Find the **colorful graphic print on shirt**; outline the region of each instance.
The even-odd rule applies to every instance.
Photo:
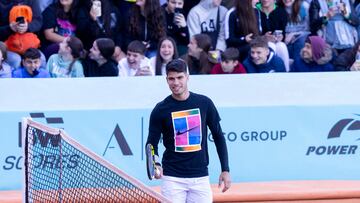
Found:
[[[64,37],[74,36],[75,34],[76,29],[76,25],[72,24],[70,21],[57,18],[57,22],[58,26],[55,31],[58,34]]]
[[[202,133],[201,132],[201,120],[200,109],[193,109],[182,111],[172,112],[172,119],[174,131],[174,143],[176,152],[192,152],[201,150]]]

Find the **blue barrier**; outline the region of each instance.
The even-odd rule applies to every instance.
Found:
[[[221,123],[228,146],[231,175],[234,182],[284,180],[322,180],[326,179],[343,180],[359,180],[360,160],[360,100],[359,89],[360,73],[324,73],[320,74],[266,74],[239,76],[191,76],[189,85],[192,91],[208,95],[218,107],[222,119]],[[21,169],[23,164],[19,123],[22,117],[31,116],[35,120],[55,127],[64,128],[67,133],[79,142],[129,174],[150,185],[158,185],[159,181],[148,181],[145,168],[144,145],[147,135],[149,116],[154,105],[170,93],[163,77],[146,77],[142,78],[49,79],[37,80],[0,80],[0,90],[3,95],[0,102],[0,190],[19,190],[23,181]],[[210,133],[209,137],[210,173],[211,181],[216,183],[220,170],[218,157]],[[38,167],[49,167],[49,165],[40,165]]]

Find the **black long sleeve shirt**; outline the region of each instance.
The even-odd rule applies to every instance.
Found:
[[[156,155],[158,152],[158,144],[162,133],[163,137],[163,143],[166,149],[163,155],[162,162],[164,175],[176,177],[189,178],[208,176],[208,167],[209,160],[207,140],[207,127],[209,127],[215,143],[220,161],[222,171],[229,171],[227,147],[220,124],[220,118],[215,106],[208,97],[190,92],[189,98],[184,101],[175,100],[171,95],[156,105],[151,114],[150,118],[149,135],[146,143],[151,143],[154,147]]]

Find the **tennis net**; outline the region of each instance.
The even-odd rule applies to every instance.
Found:
[[[88,149],[82,146],[66,134],[64,130],[49,127],[25,117],[22,123],[22,133],[24,146],[25,178],[24,196],[25,202],[171,202],[164,197],[134,178],[125,173]]]

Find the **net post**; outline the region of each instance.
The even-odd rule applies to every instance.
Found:
[[[27,203],[28,201],[28,193],[27,189],[28,173],[26,165],[27,163],[27,151],[28,147],[24,145],[26,145],[28,144],[27,139],[27,134],[26,132],[28,127],[29,121],[32,119],[28,117],[24,117],[22,118],[21,127],[21,136],[22,144],[23,162],[23,166],[22,174],[23,178],[22,191],[22,201],[23,203]]]

